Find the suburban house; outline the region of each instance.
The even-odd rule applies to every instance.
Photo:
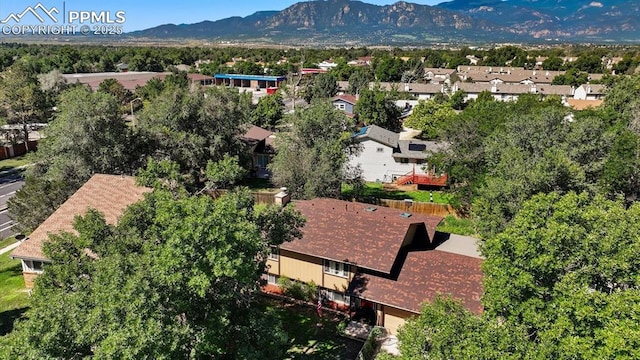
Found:
[[[278,292],[277,282],[279,277],[285,277],[307,283],[313,282],[318,286],[327,306],[350,312],[351,316],[385,327],[395,334],[397,329],[407,318],[419,314],[421,303],[432,301],[437,294],[449,295],[460,300],[470,311],[481,313],[482,276],[480,265],[482,260],[475,249],[475,240],[453,239],[459,242],[448,249],[443,246],[451,240],[437,239],[435,229],[441,218],[361,203],[320,198],[311,200],[295,201],[294,206],[306,219],[302,237],[281,245],[278,249],[273,251],[267,262],[265,291]],[[467,248],[468,253],[454,250],[458,248]],[[461,246],[466,241],[468,246]]]
[[[242,137],[243,142],[250,148],[250,153],[252,161],[252,167],[250,172],[250,176],[260,178],[268,178],[271,176],[267,166],[275,154],[275,149],[274,144],[275,138],[275,134],[268,130],[252,125]]]
[[[459,90],[463,91],[466,95],[465,101],[476,99],[481,92],[489,92],[495,100],[502,101],[516,101],[520,95],[527,94],[539,94],[544,97],[554,95],[558,96],[565,99],[570,98],[574,96],[574,89],[568,85],[529,84],[485,83],[479,83],[457,82],[451,88],[452,93]]]
[[[335,96],[332,100],[332,104],[335,109],[342,111],[348,116],[353,117],[355,113],[355,106],[358,100],[356,96],[351,95],[347,94],[342,94],[344,95],[339,95]]]
[[[427,176],[431,174],[431,169],[425,171],[426,161],[430,151],[437,151],[446,146],[441,143],[411,139],[402,141],[399,134],[375,125],[371,125],[362,128],[359,132],[353,135],[361,147],[361,151],[356,155],[350,158],[350,165],[354,167],[359,166],[362,171],[362,177],[367,181],[393,182],[406,175],[413,173]],[[442,177],[438,175],[433,175],[434,180]]]
[[[264,89],[272,87],[279,87],[281,83],[286,80],[286,76],[275,76],[255,75],[233,74],[214,74],[214,84],[228,86],[246,88],[254,88]]]
[[[33,288],[35,278],[42,273],[44,268],[50,261],[44,254],[42,248],[43,243],[49,240],[49,235],[64,232],[76,232],[73,228],[74,217],[85,215],[90,208],[95,209],[104,214],[106,222],[110,224],[116,224],[119,218],[128,206],[142,199],[145,193],[150,192],[151,189],[136,185],[134,177],[126,176],[97,174],[92,177],[39,226],[10,254],[11,258],[21,259],[24,279],[27,289]]]
[[[450,78],[456,73],[456,69],[431,68],[430,68],[424,68],[424,80],[436,84],[441,83],[450,82]]]
[[[581,100],[600,100],[604,99],[606,89],[606,85],[592,84],[584,84],[575,89],[574,95],[574,99]]]
[[[210,86],[214,84],[214,77],[207,75],[195,73],[191,73],[187,74],[188,81],[192,84],[198,84],[204,86]]]
[[[405,92],[410,94],[420,100],[429,100],[437,94],[446,93],[446,88],[444,83],[430,83],[426,84],[418,83],[406,83],[372,82],[368,85],[371,89],[378,85],[382,91],[390,91]],[[345,94],[349,86],[349,81],[337,81],[338,89],[337,95],[341,95]]]

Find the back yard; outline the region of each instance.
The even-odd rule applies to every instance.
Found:
[[[24,281],[22,275],[22,269],[19,260],[11,260],[8,253],[0,255],[0,336],[4,335],[12,330],[14,321],[21,316],[28,306],[28,295],[25,289]]]

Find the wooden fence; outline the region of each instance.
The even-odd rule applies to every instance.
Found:
[[[23,155],[27,153],[27,149],[24,142],[12,145],[6,146],[0,146],[0,160],[11,158]],[[29,151],[33,151],[37,149],[38,141],[29,141],[28,143]]]
[[[279,192],[266,193],[268,192],[252,192],[256,204],[265,204],[269,205],[275,203],[275,195]],[[216,190],[211,190],[207,192],[212,198],[216,199],[228,191],[220,188]]]
[[[407,202],[403,200],[380,199],[381,204],[391,208],[402,210],[406,212],[413,213],[427,214],[428,215],[444,217],[451,215],[457,216],[455,209],[451,205],[426,202]]]

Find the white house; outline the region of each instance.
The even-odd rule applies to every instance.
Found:
[[[416,140],[399,140],[399,134],[374,125],[371,125],[363,128],[354,136],[361,146],[361,151],[357,155],[350,157],[350,166],[360,166],[362,172],[362,176],[365,181],[393,182],[398,178],[415,170],[416,174],[426,174],[423,168],[427,166],[426,161],[430,151],[437,151],[445,145],[436,142]]]
[[[576,88],[572,98],[579,100],[599,100],[604,98],[606,88],[604,85],[594,84],[584,84]]]

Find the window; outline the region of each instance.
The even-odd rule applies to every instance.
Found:
[[[409,159],[407,158],[401,158],[400,161],[401,163],[405,164],[409,163]]]
[[[348,265],[344,263],[327,260],[324,260],[324,272],[328,274],[344,277],[348,277],[349,271],[349,267]]]
[[[384,152],[384,148],[380,147],[379,147],[375,150],[379,153],[380,153]]]
[[[43,272],[44,268],[44,262],[41,261],[23,260],[23,271],[28,272],[34,272],[39,273]]]
[[[271,249],[271,253],[270,251],[269,258],[270,260],[279,261],[279,248],[275,246],[272,246]]]
[[[278,276],[276,275],[271,274],[267,274],[267,283],[270,284],[276,285],[278,280]]]
[[[325,293],[326,298],[331,301],[342,303],[348,305],[350,305],[350,297],[347,295],[343,293],[330,290],[326,290]]]
[[[256,164],[258,167],[262,169],[266,169],[269,162],[269,155],[262,154],[258,154],[256,158]]]

